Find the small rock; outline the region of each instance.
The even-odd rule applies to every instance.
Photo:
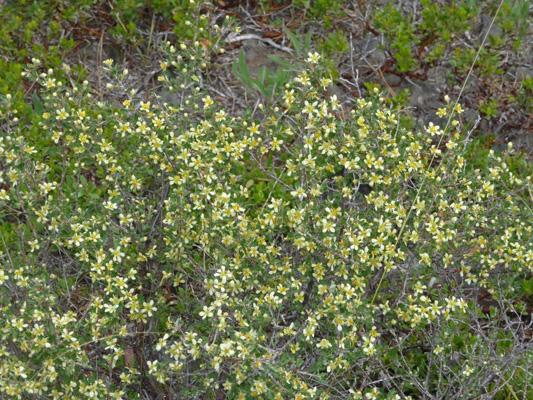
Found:
[[[331,84],[327,87],[326,92],[326,97],[329,101],[334,96],[336,96],[337,100],[341,101],[346,97],[346,93],[343,89],[343,88],[334,84]]]
[[[435,99],[435,100],[430,101],[424,109],[425,110],[423,114],[425,115],[424,122],[426,127],[432,124],[440,127],[440,129],[444,129],[448,120],[447,116],[439,117],[436,113],[438,109],[444,107],[442,103]]]
[[[279,64],[267,57],[270,55],[277,56],[281,58],[285,55],[281,54],[270,54],[267,48],[258,41],[254,40],[247,40],[243,42],[243,47],[245,56],[245,60],[249,68],[250,74],[252,76],[257,76],[261,67],[265,66],[268,71],[274,74],[279,66]]]
[[[443,90],[446,85],[446,69],[441,66],[440,66],[428,69],[427,77],[429,82],[434,84],[438,87],[439,92]]]
[[[401,77],[400,77],[397,75],[388,73],[384,73],[386,74],[383,74],[381,79],[383,83],[386,86],[395,86],[399,85],[401,81]]]
[[[378,48],[380,44],[380,40],[374,37],[370,37],[362,40],[357,43],[356,46],[361,54],[360,59],[356,61],[356,67],[360,72],[362,74],[370,73],[379,68],[385,63],[386,57],[383,51]]]
[[[487,44],[491,35],[495,37],[500,36],[502,33],[501,27],[500,29],[495,21],[491,27],[491,24],[493,21],[492,17],[486,14],[481,14],[480,19],[481,19],[482,29],[481,34],[478,40],[480,44],[487,34],[487,40],[484,42]]]
[[[523,129],[511,129],[503,134],[498,136],[496,142],[505,142],[503,143],[497,143],[492,147],[496,150],[507,150],[507,142],[512,142],[514,147],[518,152],[523,151],[530,155],[533,154],[533,132]]]
[[[486,118],[482,118],[479,125],[479,131],[478,136],[480,136],[482,137],[487,135],[489,131],[489,123]]]
[[[122,56],[120,50],[115,45],[111,44],[105,43],[101,46],[98,42],[93,42],[80,47],[80,48],[77,52],[79,62],[85,66],[92,64],[97,65],[100,61],[102,62],[108,59],[112,59],[116,63],[120,63],[122,60]]]
[[[421,107],[426,106],[434,99],[438,98],[440,91],[437,85],[429,82],[419,82],[411,91],[412,94],[409,103],[412,106],[417,106]]]
[[[529,78],[533,77],[533,70],[528,68],[520,67],[515,69],[511,69],[507,75],[506,76],[510,77],[512,81],[521,82],[528,78],[529,76]]]
[[[469,130],[476,126],[476,129],[480,129],[481,120],[479,111],[475,109],[466,109],[464,113],[461,117],[465,124],[466,129]]]

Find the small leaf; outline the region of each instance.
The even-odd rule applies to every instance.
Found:
[[[42,115],[44,111],[44,106],[42,102],[40,100],[36,92],[33,93],[33,98],[35,111],[37,114]]]
[[[271,55],[269,55],[268,58],[273,61],[279,64],[287,69],[291,70],[295,70],[296,68],[294,65],[279,57]]]
[[[258,72],[258,78],[257,80],[263,85],[264,85],[266,76],[267,76],[267,72],[268,72],[265,66],[261,66]]]
[[[263,96],[268,97],[267,94],[268,94],[267,89],[259,80],[254,80],[253,82],[256,87]]]
[[[306,36],[305,41],[304,49],[305,53],[308,53],[311,45],[311,40],[312,32],[313,31],[309,30]]]
[[[246,63],[244,53],[241,49],[241,51],[239,54],[239,67],[241,75],[242,75],[243,81],[245,84],[249,84],[250,80],[250,73],[248,65]]]
[[[528,294],[533,294],[533,278],[529,280],[524,280],[522,285],[525,293]]]
[[[294,46],[297,54],[297,57],[300,59],[302,56],[302,52],[301,45],[299,40],[295,35],[295,34],[291,32],[288,28],[286,28],[286,32]]]
[[[234,75],[238,78],[242,80],[242,77],[238,70],[237,65],[237,61],[235,61],[232,66],[232,70]]]

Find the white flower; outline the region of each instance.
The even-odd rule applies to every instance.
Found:
[[[295,197],[297,197],[301,200],[306,197],[306,194],[303,188],[299,188],[291,192],[291,195]]]
[[[309,53],[308,56],[307,62],[311,63],[312,64],[316,64],[318,63],[320,59],[320,55],[316,52],[312,53]]]
[[[158,361],[156,360],[152,362],[151,361],[147,361],[147,363],[149,367],[149,373],[153,374],[154,373],[157,371],[157,365]]]

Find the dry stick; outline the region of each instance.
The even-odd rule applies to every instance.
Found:
[[[98,88],[100,101],[104,100],[103,99],[102,87],[101,76],[101,71],[100,66],[102,65],[103,59],[102,61],[103,49],[103,41],[105,33],[105,31],[103,31],[101,35],[98,49],[97,58],[98,83]]]

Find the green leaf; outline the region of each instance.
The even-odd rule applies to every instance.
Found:
[[[299,59],[302,57],[302,53],[301,44],[299,40],[294,33],[292,33],[287,27],[285,30],[287,34],[291,40],[296,51],[298,59]]]
[[[389,349],[389,357],[390,357],[392,361],[394,361],[398,360],[399,356],[398,355],[398,349],[394,348],[393,347],[390,351]]]
[[[258,77],[257,81],[262,85],[264,85],[266,76],[267,76],[267,72],[268,72],[265,66],[261,66],[258,72]]]
[[[290,70],[295,70],[296,68],[294,65],[283,59],[279,57],[271,55],[269,55],[268,58],[273,61]]]
[[[232,66],[232,71],[234,75],[238,78],[242,80],[242,75],[239,73],[237,65],[237,61],[235,61]]]
[[[304,49],[305,53],[308,53],[311,45],[311,40],[312,32],[313,31],[309,30],[306,36],[305,41]]]
[[[524,280],[522,285],[525,293],[528,294],[533,294],[533,279],[529,279],[531,280]]]
[[[260,93],[266,97],[269,97],[268,94],[267,88],[258,80],[253,80],[253,82],[256,87],[259,91]]]
[[[249,68],[245,60],[244,52],[242,50],[239,54],[239,66],[240,72],[243,78],[243,82],[249,84],[251,78]]]
[[[33,93],[33,98],[35,111],[38,115],[42,115],[44,111],[44,106],[42,102],[40,100],[36,92]]]

